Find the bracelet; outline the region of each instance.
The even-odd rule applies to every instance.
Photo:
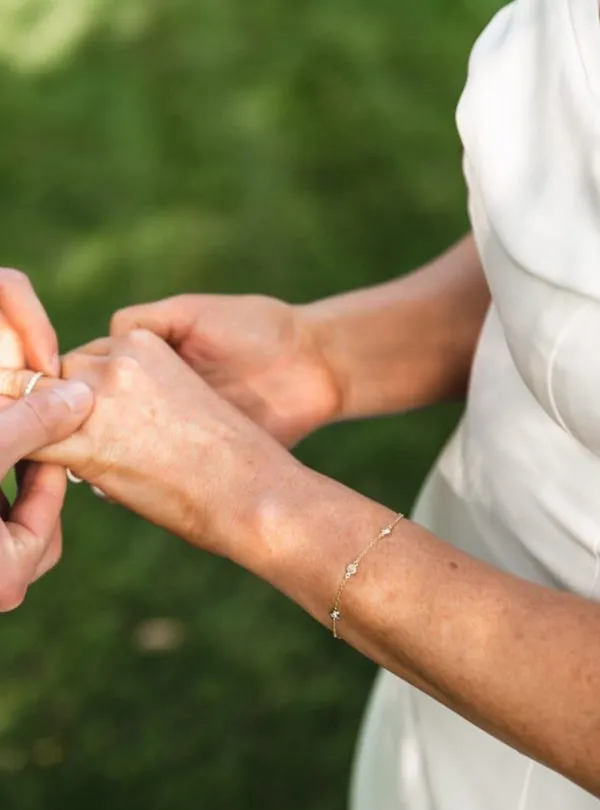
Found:
[[[377,536],[363,551],[358,557],[346,566],[343,578],[338,589],[333,607],[329,614],[332,621],[332,628],[333,636],[336,640],[340,638],[337,629],[338,624],[342,617],[341,610],[342,597],[347,584],[358,572],[360,564],[364,557],[382,540],[390,536],[396,527],[406,517],[400,512],[396,517],[394,521],[382,529]]]

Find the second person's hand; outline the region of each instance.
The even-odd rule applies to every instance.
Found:
[[[21,604],[30,585],[57,564],[61,554],[60,516],[66,487],[64,471],[52,465],[28,464],[21,482],[16,502],[11,506],[4,496],[0,493],[0,612],[12,610]],[[47,379],[45,388],[0,409],[0,479],[4,477],[12,467],[41,447],[61,441],[73,433],[89,415],[92,409],[93,397],[91,390],[81,382],[66,382]],[[26,381],[31,380],[31,371],[9,371],[5,375],[20,375]]]
[[[287,447],[292,446],[309,434],[337,417],[340,409],[340,393],[333,373],[326,362],[303,309],[268,297],[189,294],[125,309],[114,314],[111,325],[111,336],[121,337],[136,329],[148,329],[171,345],[184,361],[221,395]]]

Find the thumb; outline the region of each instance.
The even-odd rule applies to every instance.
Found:
[[[56,381],[54,388],[40,389],[29,396],[18,400],[0,411],[0,474],[2,478],[19,461],[41,448],[58,442],[68,437],[75,432],[90,414],[93,406],[93,393],[87,385],[79,381]]]

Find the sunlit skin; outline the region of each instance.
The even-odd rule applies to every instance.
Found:
[[[27,277],[16,270],[0,269],[0,365],[15,370],[27,367],[45,373],[48,377],[47,387],[16,403],[0,400],[0,476],[4,479],[13,467],[34,450],[71,434],[90,413],[93,402],[92,392],[83,385],[72,386],[50,380],[59,374],[60,366],[56,334]],[[65,471],[60,465],[18,465],[19,492],[12,509],[3,494],[0,499],[0,611],[11,610],[21,604],[30,585],[56,565],[61,555],[62,539],[60,516],[66,490]]]
[[[274,585],[329,628],[332,603],[345,567],[395,515],[386,508],[301,465],[285,448],[328,421],[404,410],[459,395],[464,386],[489,297],[471,238],[409,278],[297,309],[268,299],[188,296],[126,310],[113,317],[111,334],[63,358],[63,376],[84,382],[94,391],[95,408],[83,426],[68,438],[32,455],[36,460],[68,467],[116,500],[203,550],[226,556]],[[600,796],[600,605],[533,585],[474,560],[407,519],[363,561],[360,572],[345,590],[339,630],[346,642],[494,735]],[[0,390],[15,398],[21,394],[32,372],[12,369],[0,375]],[[54,383],[43,379],[39,392]]]

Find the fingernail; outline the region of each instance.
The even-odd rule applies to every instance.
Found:
[[[93,400],[93,393],[89,386],[80,381],[68,381],[66,382],[57,383],[53,390],[62,398],[74,413],[81,413],[89,410]]]

